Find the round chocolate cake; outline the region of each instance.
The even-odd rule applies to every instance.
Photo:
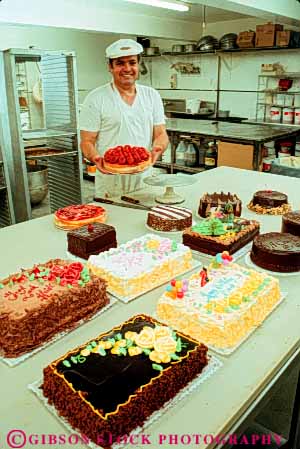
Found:
[[[153,207],[148,213],[147,222],[148,226],[158,231],[170,232],[177,231],[181,231],[192,226],[192,213],[189,209],[180,207],[163,205]]]
[[[255,192],[251,201],[248,205],[249,209],[259,214],[282,215],[290,211],[292,209],[288,203],[288,199],[287,195],[281,192],[270,190],[262,190]]]
[[[252,204],[255,205],[257,204],[264,207],[278,207],[284,204],[288,204],[288,198],[286,194],[277,191],[267,190],[261,190],[263,191],[258,191],[253,195]]]
[[[200,199],[198,211],[199,216],[204,218],[209,217],[212,208],[218,208],[222,209],[229,205],[232,207],[232,211],[235,216],[240,217],[242,209],[242,203],[236,194],[231,194],[230,192],[226,193],[223,192],[219,193],[215,192],[211,194],[205,193]]]
[[[254,239],[250,257],[253,262],[260,267],[276,272],[293,272],[300,271],[300,238],[294,235],[287,233],[271,232],[269,233],[261,234]]]
[[[287,233],[294,234],[292,235],[300,236],[300,211],[293,211],[283,215],[282,220],[282,226],[281,231]]]

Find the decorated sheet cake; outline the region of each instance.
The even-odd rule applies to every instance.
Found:
[[[50,339],[60,332],[74,328],[78,323],[89,318],[109,303],[109,299],[106,293],[106,284],[104,280],[94,275],[80,262],[71,262],[58,259],[54,259],[42,264],[38,264],[28,269],[24,269],[1,280],[0,285],[0,355],[9,358],[14,358],[31,351]]]
[[[174,280],[167,286],[166,290],[159,300],[157,306],[157,316],[167,324],[217,349],[228,350],[234,349],[251,331],[261,324],[281,298],[278,280],[268,275],[231,263],[231,257],[228,253],[218,254],[208,269],[193,275],[188,279],[178,281]]]
[[[90,256],[88,260],[88,266],[93,274],[101,277],[107,281],[109,292],[118,296],[125,297],[142,293],[166,282],[175,276],[192,268],[192,254],[190,248],[187,247],[170,239],[151,234],[147,234],[139,238],[129,241],[115,249],[111,249],[98,255]]]
[[[70,425],[96,443],[100,435],[104,442],[103,446],[107,447],[123,435],[127,435],[135,428],[141,426],[152,413],[159,409],[191,381],[197,377],[208,363],[206,346],[179,332],[174,331],[148,316],[138,315],[90,341],[70,351],[44,369],[43,394],[56,409],[60,416],[66,419]]]

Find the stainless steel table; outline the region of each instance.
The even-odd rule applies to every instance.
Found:
[[[167,119],[166,126],[171,141],[175,140],[177,135],[185,133],[195,135],[199,135],[221,140],[225,142],[229,142],[249,144],[253,145],[254,151],[253,169],[258,171],[260,161],[262,157],[262,148],[263,144],[277,139],[294,138],[300,133],[300,127],[295,127],[257,124],[243,123],[241,124],[206,120],[178,119]]]
[[[248,416],[276,380],[299,355],[300,341],[300,276],[279,277],[282,291],[288,291],[288,297],[236,352],[230,356],[221,358],[224,365],[192,394],[146,429],[145,433],[150,434],[151,445],[146,446],[154,449],[161,447],[174,448],[173,444],[158,445],[159,435],[193,435],[197,434],[226,435],[233,432]],[[41,404],[31,392],[27,390],[27,385],[42,376],[43,367],[68,350],[110,328],[138,312],[153,313],[158,298],[165,288],[162,286],[127,304],[117,303],[103,315],[85,324],[52,345],[42,350],[19,366],[12,368],[0,363],[0,385],[1,447],[7,448],[5,441],[7,433],[12,429],[20,429],[28,434],[67,434],[66,429]],[[299,208],[300,179],[222,167],[196,175],[199,181],[192,186],[181,188],[181,193],[187,197],[185,204],[195,211],[202,193],[223,190],[237,193],[243,201],[243,216],[260,219],[263,231],[280,230],[281,216],[258,216],[248,210],[246,206],[254,191],[263,188],[280,190],[287,193],[293,208]],[[29,267],[36,262],[42,262],[54,257],[66,257],[66,232],[55,229],[52,215],[0,229],[1,262],[0,278],[22,267]],[[146,211],[128,209],[108,205],[108,223],[116,227],[119,244],[149,231],[145,227]],[[134,196],[152,201],[160,188],[147,188]],[[206,444],[202,442],[199,447],[212,449],[218,443],[207,440]],[[186,444],[180,444],[175,447],[187,448]],[[63,445],[67,448],[74,448],[74,445]],[[52,447],[47,445],[38,445],[37,447]],[[76,448],[84,448],[79,443]]]

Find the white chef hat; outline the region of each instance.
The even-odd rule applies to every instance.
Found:
[[[143,52],[143,48],[141,44],[132,39],[121,39],[113,43],[106,48],[106,57],[110,59],[113,59],[118,58],[124,56],[128,56],[137,55]]]

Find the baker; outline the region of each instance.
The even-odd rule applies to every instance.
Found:
[[[158,92],[154,88],[135,83],[139,76],[139,65],[143,46],[131,39],[120,39],[106,48],[106,55],[108,62],[108,68],[112,76],[112,81],[95,89],[88,94],[84,102],[80,113],[81,149],[85,157],[96,165],[97,169],[95,179],[95,196],[108,197],[135,191],[144,187],[142,179],[151,174],[151,168],[143,172],[125,175],[110,175],[103,167],[103,155],[107,149],[120,145],[142,146],[150,151],[153,165],[165,150],[169,142],[165,127],[165,116],[162,101]]]

